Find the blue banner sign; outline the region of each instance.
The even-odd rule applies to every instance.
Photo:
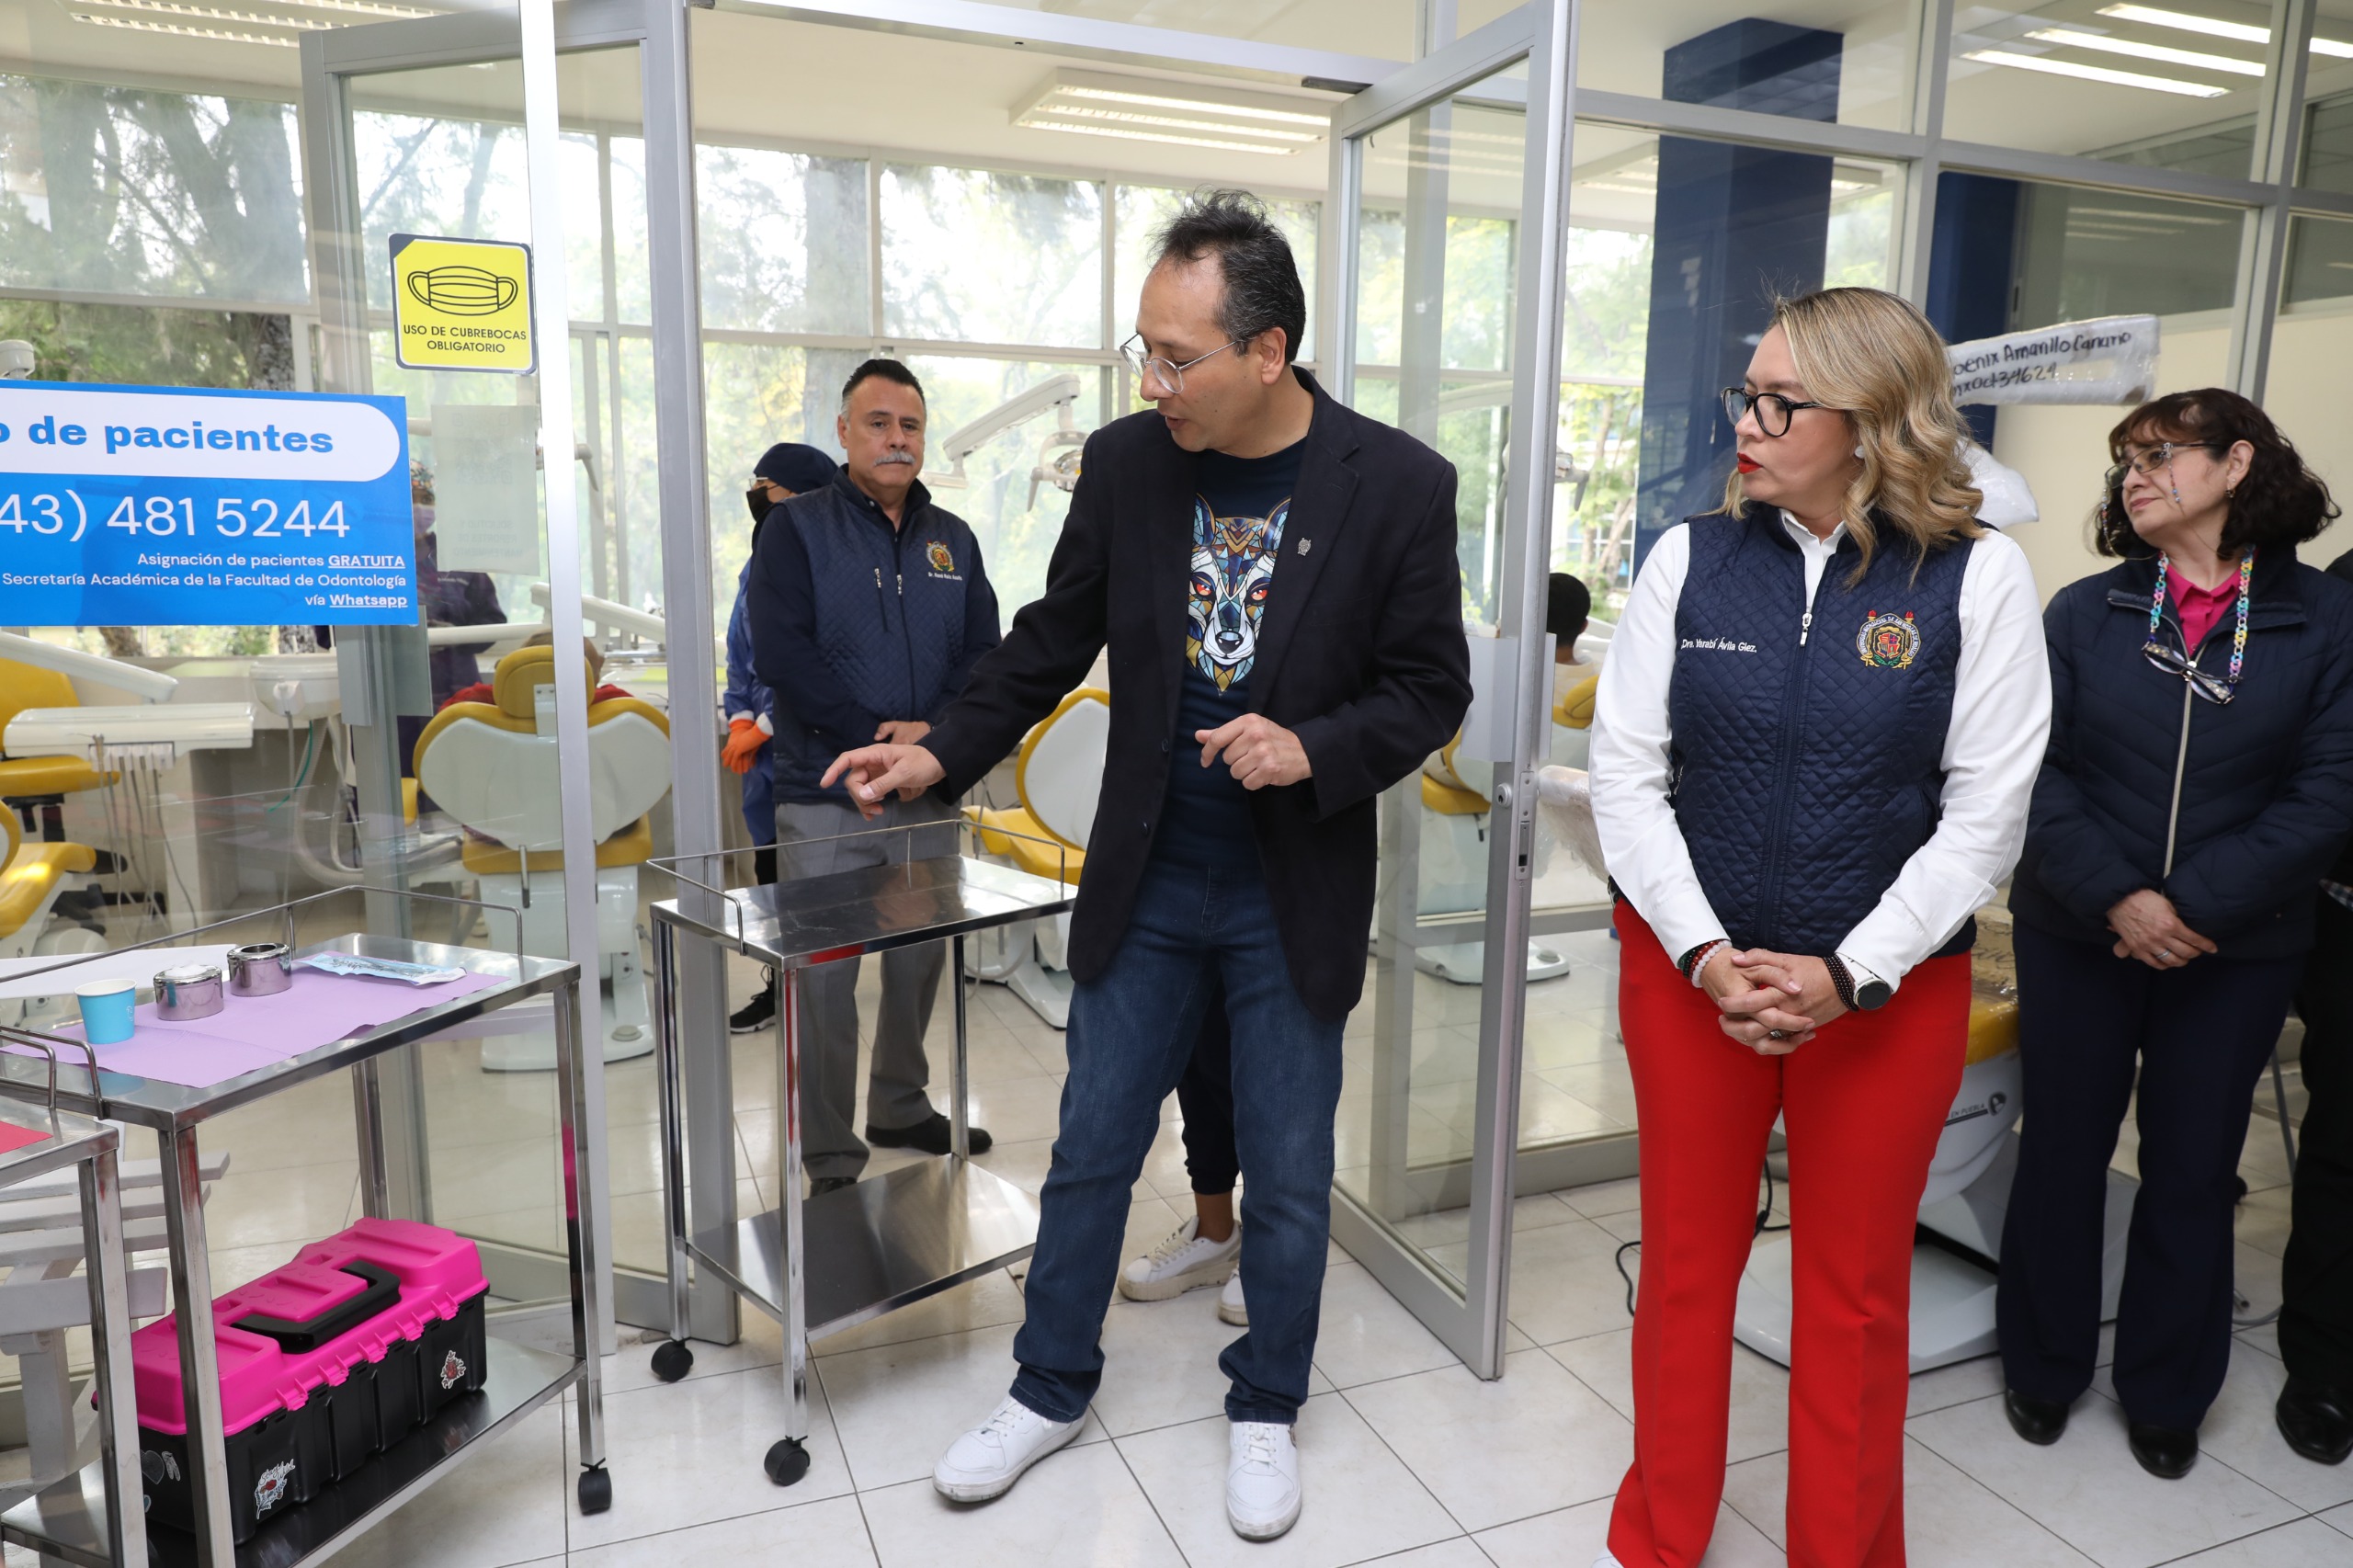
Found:
[[[404,398],[0,381],[0,623],[15,625],[148,625],[415,624],[419,608]]]

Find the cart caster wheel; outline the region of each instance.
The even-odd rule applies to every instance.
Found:
[[[681,1380],[692,1369],[694,1358],[689,1346],[681,1340],[669,1340],[658,1346],[652,1354],[651,1366],[655,1376],[665,1383],[674,1383]]]
[[[770,1480],[779,1486],[790,1486],[805,1477],[812,1460],[801,1439],[787,1438],[779,1441],[768,1449],[764,1459],[764,1468]]]
[[[577,1489],[580,1510],[585,1515],[597,1515],[607,1512],[611,1506],[612,1494],[611,1480],[608,1471],[600,1466],[585,1470],[579,1476]]]

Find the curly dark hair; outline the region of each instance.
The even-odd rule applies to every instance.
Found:
[[[2220,554],[2228,561],[2248,547],[2294,546],[2314,539],[2340,513],[2325,482],[2315,475],[2260,405],[2237,393],[2219,387],[2172,393],[2141,405],[2116,426],[2108,437],[2111,460],[2120,465],[2127,444],[2165,442],[2200,447],[2220,455],[2242,440],[2255,452],[2245,478],[2235,487],[2220,542]],[[2137,536],[2122,501],[2120,479],[2109,485],[2095,517],[2095,545],[2101,554],[2115,557],[2140,557],[2153,553]]]

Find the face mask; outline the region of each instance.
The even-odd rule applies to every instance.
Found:
[[[746,499],[751,517],[756,526],[763,521],[775,503],[771,502],[766,485],[758,485],[746,492]]]

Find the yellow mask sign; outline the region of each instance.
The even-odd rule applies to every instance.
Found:
[[[535,369],[529,245],[506,242],[397,234],[391,235],[396,359],[403,368],[529,373]]]

